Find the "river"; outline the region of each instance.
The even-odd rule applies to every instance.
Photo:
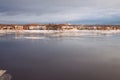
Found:
[[[13,34],[8,34],[0,35],[0,69],[3,69],[8,71],[8,73],[12,75],[12,80],[120,80],[120,34],[102,35],[94,35],[68,36],[51,36],[47,34],[36,34],[32,33],[26,34],[11,33]]]

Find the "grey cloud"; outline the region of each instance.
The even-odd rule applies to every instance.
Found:
[[[117,18],[120,18],[120,1],[118,0],[82,0],[0,0],[0,23],[35,23],[33,22],[40,23],[49,23],[53,22],[57,23],[66,22],[81,23],[79,22],[87,23],[91,22],[92,23],[106,23],[111,22],[118,24],[118,23],[120,20],[120,19]]]

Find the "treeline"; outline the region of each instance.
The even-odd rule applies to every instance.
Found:
[[[81,25],[83,24],[78,25],[64,24],[0,24],[0,30],[120,30],[120,25]]]

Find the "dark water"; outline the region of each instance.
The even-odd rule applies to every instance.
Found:
[[[4,35],[0,35],[0,68],[3,69],[7,69],[9,74],[11,74],[13,78],[12,80],[120,80],[120,34],[108,35],[89,36],[85,35],[87,36],[67,37],[61,36],[57,37],[53,37],[41,34],[13,34],[6,35],[8,34]]]

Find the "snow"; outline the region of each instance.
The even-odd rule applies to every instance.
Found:
[[[60,30],[0,30],[0,35],[5,34],[18,33],[40,33],[49,34],[54,33],[67,34],[75,34],[73,35],[79,34],[84,35],[97,34],[116,34],[120,33],[120,30],[62,30],[64,31]]]
[[[15,39],[44,39],[46,37],[15,37]]]
[[[7,70],[0,70],[0,76],[2,76],[6,71]]]

